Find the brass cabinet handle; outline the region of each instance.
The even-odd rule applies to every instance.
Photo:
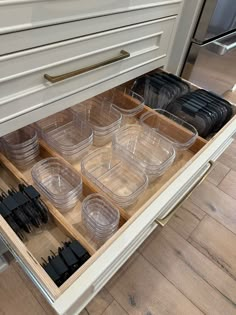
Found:
[[[207,168],[207,169],[201,177],[202,178],[199,178],[194,185],[187,194],[182,197],[174,206],[167,216],[162,219],[156,219],[155,222],[160,225],[164,227],[170,220],[176,212],[177,210],[188,197],[192,194],[194,189],[198,187],[204,180],[207,176],[211,170],[213,166],[213,161],[209,161],[209,168]]]
[[[108,59],[107,60],[90,66],[80,69],[67,73],[56,76],[52,76],[48,74],[45,74],[44,77],[47,80],[52,83],[54,83],[76,76],[90,71],[115,62],[130,57],[130,53],[124,50],[121,50],[119,55],[115,57]]]

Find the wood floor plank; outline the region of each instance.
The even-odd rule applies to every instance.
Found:
[[[104,312],[103,315],[128,315],[128,313],[115,301],[113,301]]]
[[[158,271],[153,267],[140,255],[136,253],[132,256],[132,261],[125,265],[111,281],[107,286],[109,291],[122,307],[131,315],[141,315],[145,314],[162,315],[187,315],[204,314],[195,306],[181,293]]]
[[[182,205],[182,208],[186,209],[199,220],[202,220],[205,215],[207,214],[197,206],[189,199],[187,199],[187,201],[186,199]]]
[[[230,196],[222,191],[217,187],[205,180],[199,187],[195,189],[194,193],[191,195],[190,200],[205,212],[212,217],[218,221],[230,230],[236,234],[236,201]]]
[[[12,260],[11,265],[21,278],[24,283],[24,284],[30,291],[34,296],[35,298],[42,307],[47,315],[56,315],[56,313],[46,300],[28,277],[21,268],[14,260],[13,262]]]
[[[101,290],[95,297],[86,307],[80,314],[81,315],[99,315],[103,314],[106,309],[110,306],[114,299],[113,298],[109,292],[108,292],[105,288]]]
[[[183,205],[178,209],[176,213],[172,218],[169,223],[169,226],[173,229],[185,239],[187,239],[199,223],[200,221],[197,216],[192,213],[185,208],[183,208],[187,205]],[[188,205],[191,209],[192,208],[189,202]],[[192,204],[195,208],[197,207],[193,204]]]
[[[220,162],[217,161],[215,164],[213,169],[207,177],[207,180],[216,186],[220,184],[220,183],[229,172],[230,170],[230,168]]]
[[[178,274],[179,272],[177,269],[179,265],[179,260],[182,260],[181,264],[185,271],[181,274],[182,278],[180,282],[180,287],[185,287],[185,283],[188,279],[187,287],[185,289],[188,291],[192,286],[192,280],[196,285],[196,278],[200,277],[209,285],[223,296],[232,305],[236,306],[236,282],[226,273],[203,254],[180,236],[170,227],[166,226],[161,233],[154,232],[142,246],[142,254],[156,267],[163,272],[167,269],[167,275],[170,272],[174,273],[176,269]],[[201,294],[199,288],[191,289],[193,296]],[[191,269],[192,274],[191,281],[189,281],[185,270],[189,275],[189,269]],[[178,275],[172,274],[173,281]],[[165,261],[164,266],[161,264]],[[174,256],[174,259],[169,258]],[[164,256],[162,255],[164,250]],[[206,288],[205,283],[204,286]]]
[[[219,185],[218,187],[227,194],[236,199],[236,171],[231,170],[225,177]]]
[[[206,216],[200,223],[194,231],[190,237],[189,240],[197,249],[203,253],[208,257],[221,268],[226,272],[236,281],[236,235],[215,220],[208,216]]]
[[[43,308],[40,304],[35,298],[31,292],[27,287],[21,278],[11,265],[7,270],[1,273],[0,280],[0,314],[3,315],[33,315],[31,314],[38,315],[47,315]]]
[[[202,274],[201,270],[196,270],[195,266],[188,254],[184,253],[184,248],[191,246],[182,238],[169,228],[166,228],[163,232],[157,235],[157,237],[150,242],[148,246],[144,247],[142,253],[146,259],[170,281],[174,285],[195,305],[205,314],[214,315],[221,315],[223,314],[232,315],[236,314],[236,304],[231,300],[222,295],[217,288],[211,286],[207,279]],[[222,273],[218,267],[219,273],[222,277]],[[191,254],[191,249],[187,249]],[[214,277],[218,276],[217,272]],[[225,276],[220,279],[224,280]],[[197,255],[195,249],[195,257]]]
[[[236,171],[236,139],[224,152],[220,157],[219,156],[218,162],[220,162],[231,169],[235,171]]]

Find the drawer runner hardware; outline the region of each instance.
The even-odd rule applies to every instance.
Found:
[[[188,192],[175,204],[173,208],[165,218],[161,219],[157,219],[154,221],[158,224],[159,224],[164,227],[170,220],[174,215],[183,202],[190,197],[194,190],[196,188],[201,184],[208,175],[212,169],[214,164],[214,162],[213,161],[209,161],[209,166],[207,169],[203,174],[194,184]]]
[[[121,50],[119,55],[115,57],[111,58],[99,63],[70,72],[56,76],[52,76],[48,74],[45,74],[44,77],[47,80],[52,83],[54,83],[79,75],[99,68],[113,63],[127,58],[130,57],[130,53],[124,50]]]

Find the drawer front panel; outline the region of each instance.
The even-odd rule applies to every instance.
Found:
[[[152,223],[141,229],[137,227],[137,231],[133,231],[133,237],[130,237],[130,231],[124,232],[120,240],[121,242],[117,242],[113,248],[113,245],[110,252],[101,259],[98,259],[89,271],[91,282],[86,281],[88,275],[83,274],[80,279],[80,285],[78,286],[79,283],[75,283],[67,290],[62,298],[57,299],[53,306],[57,313],[61,315],[76,315],[80,313],[92,299],[105,285],[109,280],[114,275],[145,240],[158,226],[154,221]],[[79,300],[77,297],[79,291],[81,291]],[[69,303],[64,303],[65,299],[68,299]]]
[[[156,8],[150,7],[141,10],[129,11],[112,15],[112,18],[108,15],[97,17],[90,19],[86,19],[60,24],[26,30],[19,32],[13,32],[5,34],[0,34],[0,41],[5,44],[0,46],[0,55],[2,55],[49,44],[74,38],[117,28],[140,23],[147,21],[154,20],[177,14],[180,12],[181,7],[180,3],[170,1],[172,2],[160,2]]]
[[[158,59],[166,57],[176,19],[175,16],[171,18],[149,22],[112,31],[102,33],[41,48],[14,54],[0,58],[1,71],[0,78],[0,123],[2,123],[59,99],[83,90],[136,68],[152,60]],[[52,75],[59,75],[96,64],[104,62],[119,55],[121,50],[129,51],[130,57],[93,70],[66,80],[54,84],[47,81],[44,77],[45,73]]]
[[[113,14],[130,11],[141,10],[151,7],[158,10],[158,7],[171,4],[180,3],[182,0],[147,0],[143,1],[139,0],[124,0],[120,1],[102,0],[99,1],[95,0],[85,1],[87,0],[67,0],[66,2],[63,0],[52,1],[48,0],[0,0],[0,33],[5,33],[28,29],[72,21]]]

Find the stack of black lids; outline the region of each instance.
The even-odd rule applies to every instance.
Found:
[[[197,129],[199,135],[205,138],[217,132],[229,121],[233,114],[232,106],[230,103],[219,96],[211,92],[202,89],[198,89],[194,91],[190,91],[190,86],[180,78],[174,75],[165,73],[155,73],[141,78],[136,81],[133,87],[134,90],[138,93],[143,91],[143,93],[145,100],[145,104],[153,108],[162,108],[191,124]]]
[[[161,108],[165,108],[169,103],[187,93],[190,91],[189,85],[178,77],[172,74],[162,73],[152,73],[154,74],[147,75],[135,81],[133,88],[134,91],[144,96],[146,104],[152,108],[156,108],[157,106]]]
[[[181,118],[194,126],[198,131],[199,135],[205,138],[212,134],[217,132],[229,121],[233,114],[232,105],[227,101],[223,99],[219,96],[207,91],[202,89],[197,90],[189,93],[175,100],[165,107],[166,110]]]

